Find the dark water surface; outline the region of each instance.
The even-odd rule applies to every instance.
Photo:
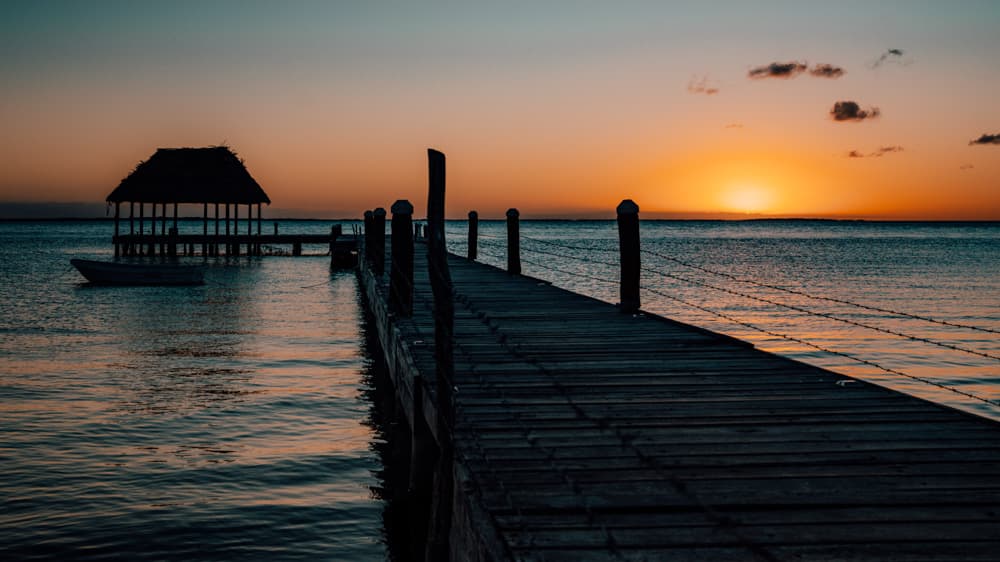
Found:
[[[380,451],[384,446],[371,396],[371,366],[356,280],[352,272],[330,273],[326,257],[210,259],[206,285],[199,287],[104,288],[87,286],[67,262],[72,257],[110,257],[109,222],[0,223],[0,551],[0,558],[220,560],[379,560],[385,558]],[[999,360],[857,326],[857,322],[1000,357],[1000,224],[728,222],[647,222],[642,223],[644,309],[753,341],[758,346],[1000,420]],[[617,302],[617,233],[613,221],[527,222],[522,223],[524,272],[611,302]],[[860,308],[755,285],[746,280],[987,329],[978,331]],[[505,264],[504,223],[483,221],[480,258],[487,263]],[[282,222],[281,232],[329,232],[329,223]],[[450,248],[465,253],[465,222],[448,223]],[[750,295],[852,321],[848,323],[741,296]],[[824,352],[802,342],[864,360]],[[197,220],[181,228],[201,229]]]
[[[381,527],[382,501],[374,496],[380,463],[371,446],[377,437],[369,423],[363,325],[355,276],[350,272],[331,273],[327,257],[211,260],[206,285],[198,287],[89,287],[68,264],[68,258],[108,255],[108,223],[0,223],[0,474],[0,551],[5,559],[236,559],[381,560],[385,555]]]

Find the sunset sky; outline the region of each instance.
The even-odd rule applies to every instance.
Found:
[[[323,217],[351,217],[407,197],[422,216],[426,199],[426,148],[435,147],[448,155],[448,215],[460,218],[473,208],[485,217],[500,217],[508,207],[518,207],[524,217],[609,216],[621,198],[634,198],[645,217],[765,216],[1000,220],[1000,2],[589,2],[185,2],[5,0],[0,6],[0,202],[101,202],[133,167],[160,147],[230,145],[273,200],[269,214],[299,210]]]

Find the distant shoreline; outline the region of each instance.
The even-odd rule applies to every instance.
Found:
[[[795,223],[874,224],[934,224],[938,225],[957,224],[1000,224],[1000,219],[969,219],[965,220],[949,219],[848,219],[791,217],[783,218],[642,218],[643,222],[701,222],[724,223]],[[58,222],[114,222],[114,217],[0,217],[0,223]],[[363,218],[308,218],[286,217],[267,217],[262,220],[263,223],[274,222],[361,222]],[[574,219],[570,218],[522,218],[520,222],[563,222],[567,223],[600,222],[614,222],[614,218],[597,219],[593,218]],[[202,221],[204,217],[198,216],[178,217],[178,221]],[[481,218],[480,222],[503,222],[504,218]],[[449,222],[466,222],[467,219],[445,219]],[[416,217],[415,220],[426,221],[425,217]],[[240,222],[246,222],[246,218],[239,218]],[[123,216],[122,221],[127,222],[128,218]],[[209,223],[215,219],[210,216]],[[171,216],[168,221],[173,221]]]

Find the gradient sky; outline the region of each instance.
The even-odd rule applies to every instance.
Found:
[[[306,209],[320,216],[358,216],[364,210],[408,197],[421,215],[426,201],[426,147],[436,147],[448,155],[448,215],[462,218],[470,208],[493,218],[514,205],[526,216],[609,216],[621,198],[634,198],[645,216],[719,216],[723,213],[859,218],[1000,219],[1000,144],[969,144],[973,139],[1000,133],[1000,2],[979,2],[437,2],[3,1],[0,13],[0,201],[102,201],[121,179],[158,147],[229,145],[241,155],[278,210]],[[749,78],[751,69],[791,61],[831,64],[846,71],[841,77]],[[836,122],[829,113],[838,100],[880,109],[875,119]]]

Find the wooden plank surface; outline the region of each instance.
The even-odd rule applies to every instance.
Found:
[[[622,314],[612,305],[556,288],[550,284],[451,256],[450,264],[455,293],[456,460],[468,476],[465,494],[510,556],[524,560],[1000,560],[1000,424],[767,353],[730,338],[646,314]],[[395,326],[383,345],[406,351],[410,368],[433,388],[433,316],[423,248],[417,245],[414,314],[410,319],[379,318]],[[369,273],[362,275],[369,298],[384,298],[386,287]]]

